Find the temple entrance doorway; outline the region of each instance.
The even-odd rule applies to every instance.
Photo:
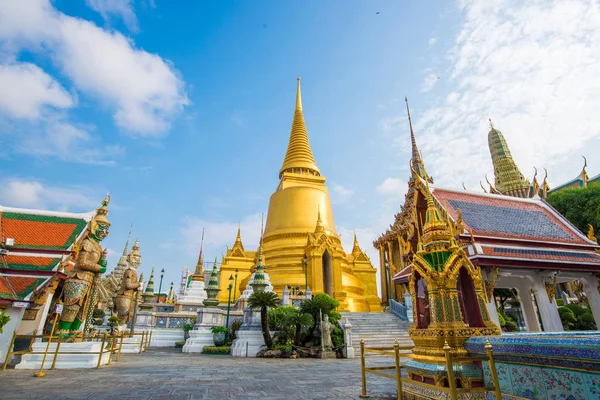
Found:
[[[323,254],[322,258],[323,274],[323,282],[324,290],[329,296],[333,297],[333,271],[331,259],[331,256],[327,250]]]

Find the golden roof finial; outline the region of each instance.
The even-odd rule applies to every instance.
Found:
[[[465,186],[464,182],[462,182],[462,186],[464,190],[467,190],[466,186]]]
[[[490,130],[494,130],[495,129],[492,121],[491,118],[487,118],[489,119],[490,129]]]
[[[585,187],[587,187],[588,180],[589,178],[586,170],[587,164],[587,160],[585,156],[582,156],[584,160],[584,164],[580,177],[582,179],[584,188]]]
[[[482,188],[485,194],[486,192],[487,194],[487,191],[483,185],[481,181],[479,181],[481,189]]]
[[[546,168],[544,168],[545,174],[545,176],[542,185],[542,195],[544,199],[547,198],[548,192],[550,189],[550,187],[548,183],[547,182],[548,173]]]
[[[359,245],[356,234],[356,229],[354,229],[354,238],[352,254],[354,254],[362,252]]]
[[[531,186],[532,186],[532,193],[530,193],[531,198],[532,197],[537,195],[538,196],[539,196],[540,190],[540,186],[538,181],[537,180],[537,174],[538,172],[536,167],[534,165],[534,175]]]
[[[590,224],[588,224],[588,233],[587,235],[588,239],[589,239],[597,243],[597,239],[596,239],[593,226]]]
[[[280,179],[284,172],[292,172],[301,173],[300,170],[306,171],[310,174],[320,176],[320,171],[315,162],[309,142],[303,115],[300,82],[300,78],[298,78],[296,102],[294,117],[287,150],[279,175]]]
[[[408,100],[406,95],[405,97],[405,101],[406,105],[409,124],[411,138],[412,152],[412,157],[416,159],[420,157],[420,153],[416,143],[416,140],[414,134],[412,123]]]

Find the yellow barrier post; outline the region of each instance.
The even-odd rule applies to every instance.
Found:
[[[446,340],[443,349],[445,356],[447,372],[447,377],[451,396],[452,400],[457,400],[457,392],[456,383],[454,375],[453,368],[450,351],[451,349],[447,341]]]
[[[144,335],[143,331],[140,338],[140,346],[139,353],[142,353],[143,351]]]
[[[102,337],[101,348],[100,347],[99,357],[97,365],[97,369],[99,369],[101,364],[104,348],[106,342],[107,332],[105,331]]]
[[[121,333],[120,341],[119,344],[119,348],[116,361],[120,361],[121,349],[122,349],[123,341],[125,333]]]
[[[150,330],[150,336],[148,344],[148,348],[152,347],[151,346],[151,341],[153,332],[154,331]]]
[[[114,354],[115,340],[115,336],[114,331],[111,336],[109,342],[110,340],[111,345],[109,353],[109,358],[107,364],[108,365],[110,365]]]
[[[46,348],[41,364],[40,369],[37,373],[33,373],[35,377],[43,377],[46,375],[43,370],[44,365],[50,346],[57,322],[60,312],[58,311],[62,311],[62,304],[57,304],[57,311],[54,318],[53,324]],[[42,337],[43,339],[43,334]]]
[[[34,343],[37,332],[37,330],[34,330],[29,344],[28,351],[31,352],[32,350],[33,343]]]
[[[400,358],[399,351],[399,346],[397,341],[396,340],[394,344],[395,366],[396,371],[397,393],[397,400],[403,400],[402,386],[401,377]]]
[[[62,339],[62,332],[59,332],[58,337],[57,345],[55,350],[52,364],[50,369],[53,370],[55,367],[56,362],[60,347],[60,346]]]
[[[364,339],[361,338],[360,343],[361,366],[362,390],[362,391],[359,397],[362,398],[368,398],[369,396],[367,392],[366,383],[366,373],[365,358],[364,343]]]
[[[486,339],[485,349],[488,357],[490,372],[492,381],[494,386],[495,398],[497,400],[502,400],[502,396],[496,369],[492,346],[488,339]]]
[[[2,370],[5,370],[8,363],[9,357],[13,350],[15,339],[16,339],[17,331],[15,330],[12,337],[10,344],[8,348],[6,357],[3,365]]]

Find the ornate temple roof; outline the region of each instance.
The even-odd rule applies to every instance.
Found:
[[[319,176],[320,172],[316,164],[309,142],[303,115],[300,82],[300,78],[298,78],[296,102],[294,117],[287,151],[279,174],[280,178],[284,172],[290,170],[302,169],[307,170],[313,174]]]
[[[15,208],[0,206],[0,248],[8,252],[0,257],[0,264],[3,268],[0,274],[0,301],[22,300],[28,297],[36,287],[40,286],[59,270],[59,265],[66,255],[70,255],[73,245],[85,232],[88,223],[96,212],[82,213],[73,213]],[[15,244],[9,243],[10,238]]]
[[[466,230],[474,235],[510,239],[522,239],[540,241],[586,245],[596,245],[580,232],[548,204],[539,198],[525,199],[512,198],[507,196],[437,188],[433,190],[433,195],[453,218],[457,217],[459,208],[462,212],[463,222]]]

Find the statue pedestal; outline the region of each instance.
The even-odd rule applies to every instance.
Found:
[[[55,366],[56,369],[67,369],[96,368],[98,364],[99,354],[102,342],[81,342],[79,343],[61,343]],[[32,351],[39,352],[43,354],[24,354],[20,363],[15,366],[15,369],[39,369],[47,346],[46,342],[33,343]],[[54,358],[54,352],[58,343],[51,343],[48,352],[46,360],[44,364],[44,369],[50,369]],[[102,357],[100,365],[107,365],[110,354],[107,351]],[[68,352],[76,352],[82,354],[68,354]]]
[[[184,333],[183,329],[169,329],[153,328],[152,333],[150,347],[174,347],[176,342],[180,341],[184,341]]]
[[[244,323],[236,333],[237,337],[232,344],[231,351],[231,355],[235,357],[256,357],[257,353],[265,346],[264,338],[262,332],[260,320],[260,312],[251,310],[250,308],[246,307],[244,311]]]
[[[140,311],[136,314],[135,329],[137,331],[151,330],[153,327],[154,312],[150,311]]]
[[[193,329],[189,333],[190,336],[183,347],[181,352],[190,352],[203,353],[203,346],[214,346],[213,334],[211,330],[213,326],[224,326],[224,317],[225,311],[219,308],[207,307],[202,307],[198,312],[197,317],[197,321]]]
[[[329,350],[326,350],[322,351],[318,351],[317,356],[317,358],[324,359],[336,359],[337,357],[337,355],[335,351]]]

